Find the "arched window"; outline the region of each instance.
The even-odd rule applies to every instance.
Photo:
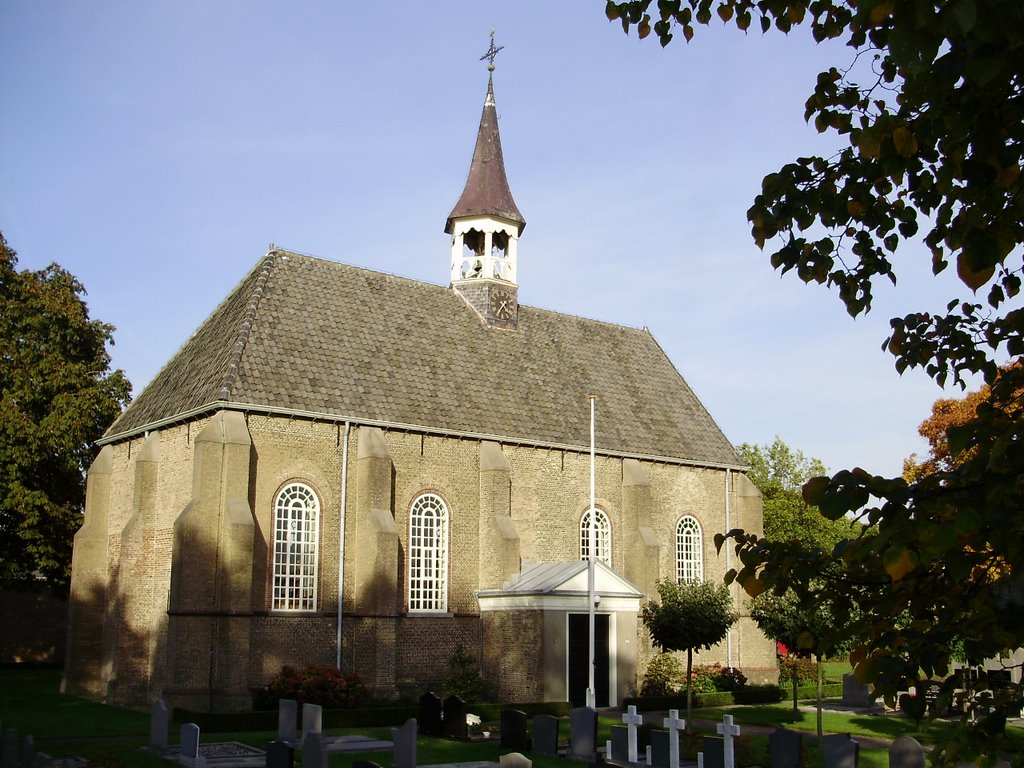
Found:
[[[308,611],[316,609],[319,523],[319,501],[314,491],[307,485],[298,482],[286,484],[278,493],[274,503],[274,549],[272,609],[286,611]]]
[[[698,522],[693,516],[684,516],[679,521],[676,528],[676,576],[677,582],[703,581],[702,533]]]
[[[596,548],[596,558],[611,566],[611,527],[609,519],[605,512],[599,508],[594,508],[594,513]],[[583,514],[580,523],[580,560],[588,560],[590,555],[590,537],[591,511],[589,510]]]
[[[447,608],[448,566],[448,507],[437,494],[427,493],[415,499],[410,510],[408,611],[446,612]]]

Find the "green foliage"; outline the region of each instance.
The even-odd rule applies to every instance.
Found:
[[[478,704],[488,700],[488,687],[479,670],[476,657],[466,650],[463,645],[459,643],[449,661],[449,676],[445,679],[443,687],[445,697],[454,695],[460,697],[469,704]]]
[[[657,696],[666,696],[675,694],[684,680],[685,672],[682,664],[674,654],[662,652],[653,657],[646,668],[640,691],[640,695],[644,697]]]
[[[669,580],[657,581],[657,588],[661,602],[650,601],[642,608],[642,619],[656,646],[664,651],[688,651],[709,649],[722,640],[736,619],[728,589],[724,585],[707,582],[687,582],[679,583]]]
[[[610,0],[605,14],[645,38],[653,31],[664,46],[680,31],[687,40],[716,17],[741,29],[807,29],[815,40],[840,39],[848,45],[849,57],[819,74],[804,115],[821,132],[833,132],[847,144],[831,157],[803,156],[768,175],[747,214],[756,245],[772,244],[771,263],[778,271],[833,288],[852,317],[870,310],[875,283],[897,284],[894,252],[921,230],[934,275],[955,264],[957,275],[979,298],[949,301],[944,312],[914,311],[892,319],[885,345],[899,372],[920,367],[941,386],[949,381],[965,386],[969,374],[981,373],[991,395],[965,423],[949,430],[950,466],[912,481],[874,476],[860,468],[811,479],[803,487],[804,500],[834,521],[851,512],[869,529],[836,549],[840,562],[797,540],[768,540],[737,530],[715,538],[720,548],[730,538],[742,566],[731,574],[751,595],[793,587],[801,604],[825,605],[833,616],[852,617],[848,626],[819,638],[823,650],[852,633],[860,638],[851,656],[859,681],[873,684],[890,701],[925,678],[945,676],[958,637],[968,658],[983,659],[1024,646],[1024,483],[1024,420],[1020,419],[1024,374],[1018,364],[1000,373],[1000,362],[1024,356],[1024,310],[1019,306],[1024,256],[1024,5],[1017,0],[835,2],[831,0]],[[1004,739],[975,717],[969,712],[932,758],[943,765],[993,755]],[[1020,687],[994,693],[997,704],[1019,709],[1024,702]]]
[[[86,472],[95,455],[94,444],[129,400],[130,385],[121,371],[110,372],[106,343],[112,343],[113,326],[89,318],[82,284],[55,263],[39,271],[16,271],[17,257],[0,234],[0,582],[19,587],[45,586],[66,595],[69,581],[73,536],[82,523]]]
[[[811,685],[816,683],[817,677],[817,665],[810,658],[803,658],[792,656],[782,657],[777,660],[779,675],[779,685],[791,685],[795,675],[798,685]]]
[[[257,709],[266,709],[275,708],[281,699],[292,699],[302,703],[317,704],[325,708],[336,709],[361,707],[369,701],[368,691],[356,674],[344,674],[337,668],[331,665],[316,666],[308,665],[301,670],[285,665],[270,684],[256,696]]]

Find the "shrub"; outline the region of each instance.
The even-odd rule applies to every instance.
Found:
[[[785,691],[777,685],[766,684],[764,685],[749,685],[732,693],[736,704],[776,703],[782,701],[785,695]]]
[[[794,673],[797,677],[798,684],[802,685],[816,683],[817,677],[817,665],[810,659],[790,656],[778,658],[779,676],[779,684],[784,685],[788,683],[791,687]]]
[[[274,709],[281,699],[293,699],[301,703],[317,704],[328,709],[351,708],[363,705],[368,699],[368,692],[356,674],[342,674],[339,669],[330,665],[317,666],[308,664],[302,671],[290,666],[285,666],[269,685],[257,694],[255,704],[258,709]]]
[[[736,691],[745,688],[747,684],[747,678],[738,668],[732,667],[722,667],[717,675],[716,684],[718,691]]]
[[[486,681],[482,677],[477,665],[477,660],[460,642],[449,661],[449,676],[445,679],[443,688],[445,697],[454,695],[459,697],[469,704],[480,704],[488,699],[488,689]]]
[[[669,696],[675,694],[679,689],[685,676],[685,672],[682,664],[672,653],[659,653],[649,663],[645,672],[640,692],[640,696]]]

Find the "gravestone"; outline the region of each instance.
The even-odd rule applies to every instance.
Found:
[[[409,719],[403,726],[391,729],[394,758],[396,768],[416,768],[418,727],[416,719]]]
[[[525,712],[513,709],[503,709],[500,714],[500,747],[518,752],[528,751],[529,747],[527,733],[528,727],[528,721]]]
[[[596,759],[597,717],[597,711],[590,707],[581,707],[570,710],[570,739],[569,758],[593,763]]]
[[[499,768],[532,768],[532,761],[519,752],[513,752],[507,754],[501,755],[499,759]]]
[[[468,728],[466,720],[466,705],[464,700],[458,696],[452,695],[443,700],[442,734],[451,738],[457,738],[464,739],[468,738]]]
[[[1007,669],[990,669],[986,671],[989,688],[993,690],[1006,689],[1012,687],[1012,678],[1011,671]]]
[[[557,756],[559,735],[560,720],[550,715],[541,714],[533,717],[533,751],[539,754],[551,756]]]
[[[322,734],[322,706],[308,703],[304,703],[302,709],[302,728],[303,736],[310,733]]]
[[[669,748],[669,768],[679,768],[679,732],[685,729],[686,724],[684,719],[679,718],[678,710],[673,709],[669,710],[668,717],[663,719],[663,726],[668,729],[670,735]]]
[[[352,762],[352,768],[382,768],[379,764],[373,761],[365,760],[356,760]]]
[[[417,720],[420,731],[426,735],[437,736],[442,735],[442,703],[439,697],[432,692],[426,692],[419,698],[418,716]]]
[[[35,756],[34,737],[30,734],[25,736],[22,744],[21,757],[21,764],[22,768],[34,768]]]
[[[277,737],[278,741],[293,742],[297,740],[298,701],[289,699],[280,699],[278,709],[278,728]]]
[[[166,703],[161,699],[157,699],[152,702],[150,710],[150,729],[149,748],[155,751],[166,751],[168,747],[168,734],[170,718]]]
[[[673,768],[671,761],[671,738],[675,735],[663,730],[652,730],[650,733],[650,756],[649,763],[652,768]],[[677,752],[677,763],[675,768],[678,768],[678,739],[676,736]]]
[[[870,707],[874,705],[874,698],[869,692],[868,686],[858,682],[853,674],[849,673],[843,675],[843,685],[842,704],[846,706],[857,707]]]
[[[328,768],[328,754],[325,740],[324,739],[322,733],[315,731],[309,731],[303,733],[302,750],[302,764],[303,768]]]
[[[942,685],[941,681],[929,680],[924,682],[923,687],[923,693],[928,710],[933,713],[935,709],[937,701],[942,689]]]
[[[637,713],[635,705],[629,705],[626,714],[622,715],[622,721],[626,724],[628,733],[627,756],[628,762],[635,763],[638,761],[638,750],[637,727],[643,723],[643,716]]]
[[[9,728],[4,732],[2,749],[0,749],[0,765],[3,768],[15,768],[18,762],[18,735],[17,730],[13,728]]]
[[[178,757],[179,763],[190,768],[206,768],[206,760],[199,755],[200,735],[200,727],[194,723],[182,724],[180,731],[180,751]]]
[[[621,726],[611,726],[611,739],[607,742],[606,749],[606,759],[611,761],[622,762],[637,762],[628,760],[629,740],[629,733],[628,728]]]
[[[291,744],[286,741],[278,739],[267,744],[265,759],[266,768],[294,768],[294,749]]]
[[[44,752],[36,752],[34,759],[33,768],[53,768],[54,764],[54,759],[48,754]]]
[[[859,760],[859,743],[850,738],[849,734],[830,734],[823,737],[823,748],[824,764],[825,768],[857,768]]]
[[[720,737],[703,736],[702,742],[703,768],[725,768],[724,745],[724,739]]]
[[[734,724],[734,719],[732,715],[726,714],[723,718],[723,723],[717,725],[716,730],[719,735],[723,736],[723,757],[725,768],[735,768],[735,756],[734,737],[740,735],[741,730],[739,725]]]
[[[802,754],[802,737],[799,732],[777,727],[769,737],[770,768],[797,768],[801,762]]]
[[[908,736],[901,736],[892,743],[889,750],[889,768],[925,768],[926,763],[924,750],[918,741]]]

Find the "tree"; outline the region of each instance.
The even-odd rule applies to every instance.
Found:
[[[130,386],[122,371],[110,371],[106,343],[112,343],[112,326],[89,318],[82,285],[69,273],[55,263],[39,271],[16,271],[17,256],[0,233],[0,581],[18,587],[46,586],[65,595],[69,581],[73,535],[80,525],[85,492],[85,473],[95,454],[93,445],[129,400]]]
[[[872,683],[892,703],[900,690],[922,689],[925,679],[949,673],[950,649],[960,635],[968,658],[990,658],[1024,645],[1024,486],[1024,427],[1019,416],[1024,378],[1020,365],[999,373],[1000,357],[1018,361],[1024,352],[1024,310],[1018,306],[1024,260],[1024,6],[1017,0],[857,0],[659,0],[652,19],[650,0],[606,3],[606,14],[646,38],[652,30],[665,46],[679,30],[687,40],[716,16],[744,31],[757,21],[762,31],[807,28],[816,40],[844,38],[851,58],[819,74],[804,115],[820,132],[833,131],[847,144],[830,158],[804,156],[766,177],[747,214],[758,246],[774,243],[770,262],[780,271],[833,288],[851,316],[870,311],[874,281],[897,282],[891,255],[921,229],[935,275],[955,263],[957,275],[980,298],[949,301],[944,314],[912,310],[890,321],[891,331],[884,344],[899,372],[922,367],[940,386],[950,380],[964,387],[968,373],[981,373],[991,393],[970,420],[948,432],[950,452],[966,456],[958,465],[912,480],[874,476],[859,468],[809,480],[803,487],[804,499],[834,521],[851,512],[869,527],[836,549],[846,567],[822,583],[818,574],[830,564],[797,541],[770,542],[737,529],[715,539],[718,546],[735,545],[742,566],[728,575],[753,595],[769,589],[780,595],[790,584],[800,599],[813,595],[835,615],[856,615],[851,628],[860,639],[851,655],[859,680]],[[932,758],[948,764],[994,753],[1001,745],[999,711],[975,724],[970,700],[963,718]],[[997,706],[1021,707],[1021,686],[994,693]],[[822,639],[825,648],[843,639],[833,632]],[[946,683],[940,703],[953,695],[956,683]]]
[[[737,618],[733,611],[731,597],[725,585],[708,582],[687,582],[677,583],[671,580],[660,580],[656,584],[661,603],[650,601],[642,608],[642,619],[652,638],[654,645],[664,651],[687,651],[686,683],[687,689],[687,728],[692,730],[692,656],[694,650],[709,649],[721,641]]]
[[[798,540],[829,553],[839,542],[857,535],[860,525],[846,518],[834,521],[824,518],[817,508],[803,501],[801,486],[813,477],[825,474],[827,470],[819,459],[806,457],[802,451],[792,449],[777,436],[772,444],[761,446],[744,443],[739,448],[740,456],[750,468],[748,476],[762,494],[765,539],[772,541]]]

